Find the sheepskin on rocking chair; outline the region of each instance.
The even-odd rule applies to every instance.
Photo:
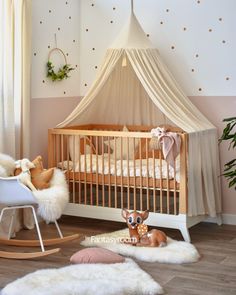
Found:
[[[10,220],[8,239],[0,239],[0,244],[22,246],[41,246],[41,252],[25,253],[21,253],[0,251],[0,257],[5,258],[25,259],[39,257],[55,253],[59,251],[59,248],[45,251],[44,246],[58,244],[78,238],[78,234],[65,237],[64,238],[56,220],[60,218],[63,211],[68,202],[69,198],[68,186],[67,185],[64,174],[61,170],[55,168],[54,174],[50,182],[50,187],[46,189],[32,191],[19,181],[19,177],[0,177],[0,205],[6,206],[1,210],[0,217],[0,223],[5,212],[9,210],[13,212]],[[22,240],[10,239],[11,235],[14,218],[16,210],[22,208],[30,208],[32,211],[36,228],[38,234],[39,240]],[[60,238],[44,240],[42,238],[35,210],[37,206],[37,213],[47,222],[54,222],[58,231]]]

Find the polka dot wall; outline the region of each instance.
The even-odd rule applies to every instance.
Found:
[[[234,15],[236,8],[236,0],[134,0],[135,13],[148,37],[157,47],[164,61],[187,95],[191,96],[198,95],[215,95],[219,96],[236,95],[236,61],[234,57],[236,50],[235,32],[236,22]],[[33,97],[66,96],[84,95],[88,90],[98,71],[106,50],[113,41],[129,17],[130,11],[130,0],[71,0],[65,1],[59,0],[41,1],[33,0],[34,18],[33,30],[35,30],[33,37],[33,49],[36,54],[33,58],[33,67],[32,82],[35,87],[33,91]],[[47,58],[48,52],[54,41],[54,33],[57,33],[58,46],[68,53],[68,62],[77,65],[76,70],[71,74],[71,78],[57,84],[48,82],[41,68]]]
[[[65,1],[61,0],[32,0],[32,8],[33,12],[32,23],[32,52],[33,50],[32,59],[32,98],[57,97],[78,96],[80,91],[78,86],[80,77],[79,72],[79,61],[80,43],[79,45],[80,24],[79,17],[80,13],[79,2],[76,0],[69,0]],[[46,77],[46,64],[50,50],[57,46],[64,51],[67,62],[75,69],[69,73],[70,78],[58,82],[53,82]],[[63,55],[57,52],[53,52],[50,57],[55,67],[55,71],[57,71],[59,67],[64,65],[65,63]]]

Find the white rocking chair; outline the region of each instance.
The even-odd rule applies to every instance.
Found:
[[[45,250],[45,246],[59,244],[76,239],[80,236],[76,234],[65,237],[64,238],[56,220],[54,222],[60,237],[53,239],[43,240],[41,234],[35,210],[35,207],[37,207],[37,201],[33,194],[31,190],[23,184],[15,177],[4,178],[0,177],[0,204],[6,206],[2,210],[0,214],[0,224],[2,220],[5,211],[12,210],[11,221],[9,227],[8,235],[8,239],[0,239],[0,244],[12,246],[22,246],[29,247],[40,246],[42,251],[38,252],[25,253],[23,252],[12,252],[0,251],[0,258],[17,259],[27,259],[45,256],[59,252],[61,248],[56,248],[49,250]],[[31,208],[38,236],[38,240],[21,240],[11,239],[15,213],[16,209],[20,209],[23,208]]]

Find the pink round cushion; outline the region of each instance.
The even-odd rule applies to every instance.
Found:
[[[105,263],[109,264],[114,263],[121,263],[125,261],[124,257],[111,251],[107,249],[93,247],[95,248],[87,248],[79,251],[72,255],[71,259],[70,257],[70,262],[74,264],[91,263]]]

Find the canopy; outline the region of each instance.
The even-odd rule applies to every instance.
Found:
[[[117,39],[107,51],[99,73],[88,92],[69,116],[56,127],[63,127],[90,123],[140,125],[157,125],[167,123],[173,124],[181,128],[189,134],[188,183],[189,192],[188,213],[191,216],[206,214],[214,216],[221,211],[221,202],[219,180],[219,160],[217,130],[191,102],[184,93],[162,61],[158,51],[146,36],[135,15],[132,11],[127,23]]]

